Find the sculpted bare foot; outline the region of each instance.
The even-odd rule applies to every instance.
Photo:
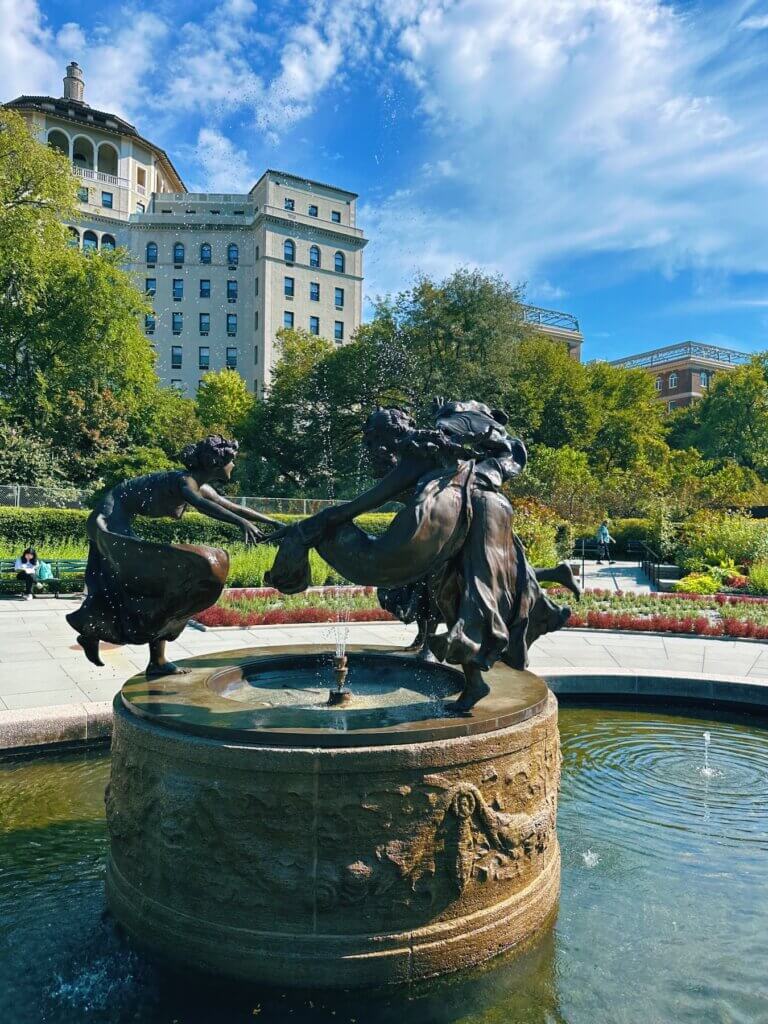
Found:
[[[81,635],[77,635],[77,642],[83,649],[87,659],[96,666],[103,667],[104,664],[99,655],[99,640],[94,638],[88,638]]]
[[[153,679],[171,675],[181,675],[190,674],[190,669],[181,667],[171,662],[166,662],[162,664],[154,663],[150,662],[145,673],[147,679]]]
[[[457,700],[446,702],[445,707],[450,710],[463,714],[468,714],[477,703],[490,692],[490,687],[482,680],[478,680],[466,685]]]

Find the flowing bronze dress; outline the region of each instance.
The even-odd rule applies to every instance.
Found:
[[[86,528],[89,541],[89,552],[86,571],[86,596],[80,608],[66,617],[69,623],[83,638],[102,640],[117,644],[143,644],[161,640],[173,640],[182,632],[189,618],[209,607],[217,601],[226,582],[229,560],[225,550],[199,545],[157,543],[141,539],[133,533],[132,523],[135,516],[181,518],[187,506],[182,493],[187,471],[180,470],[153,474],[126,481],[109,491],[88,518]]]

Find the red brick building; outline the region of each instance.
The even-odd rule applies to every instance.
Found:
[[[622,366],[628,368],[642,368],[654,376],[658,398],[666,404],[669,410],[686,406],[703,397],[716,374],[727,371],[749,362],[750,356],[746,353],[691,341],[680,343],[612,361],[612,365]]]

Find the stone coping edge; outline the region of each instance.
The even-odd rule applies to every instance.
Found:
[[[625,699],[630,697],[657,701],[661,698],[690,703],[719,704],[755,711],[768,711],[768,679],[762,682],[742,677],[661,670],[559,668],[550,670],[542,669],[538,672],[558,697],[573,697],[591,701],[609,701],[613,698]]]
[[[111,701],[100,701],[27,708],[0,711],[0,758],[14,755],[31,754],[52,748],[57,749],[106,742],[111,737],[113,713]]]
[[[746,709],[768,711],[768,679],[761,683],[744,677],[689,673],[667,670],[637,672],[631,669],[604,670],[600,669],[564,668],[544,669],[538,672],[557,696],[607,701],[613,698],[636,697],[655,700],[666,698],[677,701],[719,704]],[[111,738],[113,716],[112,701],[105,701],[4,711],[0,711],[0,759],[5,758],[106,742]]]

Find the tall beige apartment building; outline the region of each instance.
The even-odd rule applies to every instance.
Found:
[[[189,193],[167,154],[118,116],[94,109],[85,102],[82,71],[74,61],[67,67],[62,98],[22,95],[6,105],[22,114],[39,140],[64,152],[81,182],[79,193],[80,217],[70,227],[73,244],[89,250],[124,246],[133,257],[130,267],[140,287],[150,296],[154,310],[143,325],[157,353],[157,371],[162,380],[193,394],[206,371],[235,368],[258,395],[267,388],[277,356],[276,333],[283,327],[302,328],[341,345],[350,340],[361,321],[364,235],[356,225],[357,194],[286,172],[267,170],[246,195]]]

